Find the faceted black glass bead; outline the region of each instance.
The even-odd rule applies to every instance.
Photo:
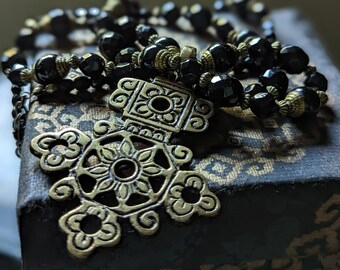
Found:
[[[236,38],[236,44],[238,45],[243,42],[245,42],[250,38],[254,38],[259,36],[256,32],[249,30],[244,30],[239,33],[238,34]]]
[[[143,25],[143,26],[138,27],[136,32],[137,34],[137,39],[141,45],[146,46],[149,44],[149,38],[154,35],[156,35],[158,34],[155,28],[152,27],[147,25]]]
[[[137,74],[137,70],[139,70],[133,64],[129,63],[121,63],[123,64],[118,64],[110,76],[106,78],[106,83],[112,87],[116,87],[116,86],[121,78],[129,77],[138,78]],[[145,70],[144,71],[144,73],[147,73]]]
[[[244,94],[250,94],[252,97],[259,93],[263,93],[266,92],[266,88],[263,85],[259,84],[251,84],[247,86],[244,90]]]
[[[16,48],[12,48],[12,49],[5,51],[1,58],[1,65],[3,73],[7,74],[6,70],[10,70],[13,66],[15,64],[20,64],[24,66],[27,66],[27,62],[26,59],[23,54],[19,52]]]
[[[103,58],[96,54],[92,53],[87,53],[89,54],[86,54],[80,59],[79,68],[83,73],[83,74],[92,78],[96,78],[102,74],[105,68],[105,62]]]
[[[212,102],[219,107],[233,107],[238,104],[243,92],[243,87],[241,83],[236,79],[224,74],[222,75],[217,75],[213,77],[209,85],[205,94],[206,98]]]
[[[26,67],[20,64],[14,64],[11,70],[8,74],[8,78],[11,82],[14,85],[18,86],[22,86],[26,85],[22,82],[21,75],[20,76],[22,70],[23,71]]]
[[[159,45],[154,44],[146,47],[145,47],[141,53],[140,57],[141,63],[141,67],[146,69],[149,71],[154,71],[156,70],[155,66],[155,62],[156,56],[160,51],[164,49],[165,48]]]
[[[54,9],[49,12],[48,15],[51,21],[50,23],[51,31],[52,34],[59,38],[66,38],[69,33],[70,33],[71,29],[71,22],[69,17],[67,13],[64,11],[60,9]]]
[[[80,91],[85,91],[89,89],[91,87],[92,81],[91,79],[85,76],[80,76],[74,80],[74,85],[75,89],[79,90]]]
[[[35,49],[36,36],[35,32],[31,29],[27,28],[22,28],[19,33],[19,34],[16,39],[16,46],[22,51],[27,50],[31,50]]]
[[[307,54],[300,48],[295,46],[286,46],[281,49],[280,54],[280,58],[281,68],[287,71],[288,73],[293,74],[298,74],[303,72],[306,70],[309,63],[309,58]]]
[[[123,16],[117,20],[117,26],[118,24],[120,34],[123,35],[126,41],[129,45],[133,45],[136,40],[136,32],[137,22],[134,18],[127,16]]]
[[[186,60],[182,61],[180,67],[180,72],[181,80],[186,87],[191,87],[199,82],[200,77],[202,74],[202,66],[201,62],[196,59],[191,58]]]
[[[47,55],[41,58],[36,62],[35,69],[35,74],[39,84],[45,85],[52,84],[56,83],[62,79],[58,72],[56,63],[57,57],[57,55],[56,55],[50,54],[52,55]]]
[[[115,56],[124,48],[128,46],[123,36],[116,32],[106,32],[100,37],[98,46],[100,51],[103,56],[109,60],[114,60]]]
[[[249,42],[249,46],[248,50],[249,56],[245,59],[246,65],[250,72],[255,74],[258,75],[262,73],[266,70],[273,67],[274,65],[275,58],[274,57],[274,51],[270,43],[266,40],[262,38],[254,38]]]
[[[138,18],[139,12],[141,8],[139,1],[129,0],[122,1],[122,2],[126,11],[126,14],[131,17],[136,18]]]
[[[139,12],[139,16],[140,18],[145,20],[149,19],[152,15],[152,12],[147,8],[144,7],[140,8]]]
[[[101,13],[101,9],[97,7],[91,7],[90,9],[89,7],[87,14],[87,18],[92,18],[96,17]]]
[[[306,115],[310,115],[314,116],[315,115],[319,112],[321,105],[320,97],[318,95],[313,89],[306,87],[301,87],[291,90],[302,94],[304,97],[305,106],[305,110],[304,114]]]
[[[87,17],[88,12],[87,9],[80,7],[81,8],[76,8],[73,13],[75,17],[79,18],[83,17]]]
[[[175,3],[170,1],[170,2],[165,3],[161,8],[160,15],[164,18],[165,18],[169,26],[174,25],[180,16],[180,11],[179,9]]]
[[[117,64],[122,63],[131,63],[132,61],[132,57],[135,52],[137,52],[137,49],[132,47],[128,47],[120,51],[117,55],[115,59],[115,63]]]
[[[249,11],[247,7],[248,5],[249,0],[234,0],[232,1],[233,5],[233,9],[234,8],[236,12],[241,18],[246,19],[246,17]]]
[[[236,65],[239,55],[240,54],[236,51],[228,44],[217,43],[212,46],[208,48],[208,50],[211,54],[214,60],[216,71],[216,72],[221,73],[226,72]]]
[[[196,32],[198,33],[202,33],[206,32],[207,28],[211,25],[211,21],[212,17],[211,12],[205,7],[200,4],[195,4],[191,6],[189,10],[185,15],[188,19]]]
[[[218,38],[224,42],[227,42],[228,40],[228,36],[231,31],[235,29],[234,28],[233,26],[228,20],[224,19],[218,19],[214,21],[213,25],[217,33]]]
[[[279,111],[279,106],[276,104],[274,96],[268,93],[259,93],[252,97],[252,98],[250,102],[250,107],[253,113],[257,116],[261,118],[267,118],[272,116],[278,113]]]
[[[305,82],[305,86],[309,87],[316,88],[321,91],[327,91],[328,89],[328,81],[326,77],[322,74],[318,72],[313,72],[309,74],[308,74],[306,79]]]
[[[176,46],[174,47],[180,48],[179,44],[178,43],[175,39],[168,37],[160,37],[155,40],[154,44],[159,45],[165,47],[172,46]]]
[[[259,77],[259,81],[265,86],[273,86],[277,88],[279,92],[279,99],[281,100],[285,98],[287,91],[289,83],[289,80],[285,72],[279,69],[274,68],[268,70],[262,75]]]

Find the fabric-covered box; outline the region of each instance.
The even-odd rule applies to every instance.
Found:
[[[60,175],[48,177],[40,171],[38,159],[30,151],[31,140],[39,134],[59,131],[70,127],[77,128],[90,135],[96,122],[103,119],[119,122],[119,116],[104,106],[92,103],[62,105],[34,103],[31,109],[24,138],[21,176],[18,203],[18,215],[22,245],[23,265],[25,270],[56,269],[120,269],[207,269],[340,269],[340,245],[338,233],[340,226],[340,195],[339,176],[340,127],[336,115],[340,113],[340,101],[337,95],[340,79],[337,68],[331,63],[308,23],[301,20],[295,10],[278,11],[273,14],[279,39],[286,43],[302,46],[311,57],[311,61],[330,79],[330,106],[324,109],[316,119],[289,120],[278,118],[261,121],[250,114],[237,109],[221,111],[214,116],[208,131],[201,134],[182,134],[176,139],[194,151],[193,169],[201,173],[208,179],[210,188],[221,200],[221,210],[218,216],[211,218],[198,217],[191,223],[184,225],[171,221],[161,207],[159,212],[161,225],[158,233],[151,237],[141,237],[129,224],[123,224],[122,240],[117,247],[100,249],[85,260],[78,260],[71,257],[66,248],[66,236],[58,229],[58,219],[76,206],[74,201],[58,203],[50,199],[49,190]],[[205,47],[206,43],[195,37],[173,32],[181,41],[182,45],[193,44]],[[294,84],[303,85],[303,76],[293,77]]]

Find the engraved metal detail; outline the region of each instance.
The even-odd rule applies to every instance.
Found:
[[[54,200],[63,201],[78,197],[80,205],[62,216],[59,221],[59,227],[67,236],[67,248],[72,255],[83,260],[100,247],[117,246],[122,236],[120,220],[128,220],[134,229],[141,235],[154,235],[160,227],[159,207],[163,206],[170,217],[177,222],[189,222],[194,215],[210,217],[216,215],[220,208],[219,200],[209,189],[208,184],[201,174],[186,170],[192,161],[193,155],[191,150],[184,146],[168,144],[172,134],[182,131],[200,132],[208,128],[208,120],[213,113],[213,107],[210,102],[196,98],[189,90],[158,77],[153,83],[127,78],[120,81],[118,87],[109,99],[110,108],[122,111],[124,125],[118,125],[114,122],[103,120],[95,124],[92,137],[76,129],[70,128],[58,132],[44,133],[32,140],[31,146],[33,154],[40,158],[40,167],[46,173],[60,175],[64,177],[53,184],[48,195]]]

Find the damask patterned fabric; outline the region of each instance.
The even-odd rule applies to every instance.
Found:
[[[289,120],[280,118],[263,120],[258,120],[248,112],[235,109],[220,111],[212,118],[209,130],[201,134],[180,134],[174,140],[194,150],[194,161],[191,168],[202,174],[209,181],[209,185],[221,201],[222,208],[219,216],[209,219],[197,218],[193,224],[179,226],[161,213],[161,228],[158,234],[151,238],[141,238],[127,224],[119,246],[99,251],[83,262],[72,259],[68,254],[65,245],[65,237],[58,229],[58,217],[75,207],[71,204],[61,205],[49,200],[48,191],[60,175],[53,175],[49,178],[40,171],[39,160],[29,152],[30,141],[39,134],[59,131],[70,127],[78,129],[90,136],[96,121],[105,120],[120,123],[120,117],[105,106],[94,103],[66,105],[44,105],[36,103],[32,107],[27,126],[24,145],[18,209],[24,264],[25,269],[204,269],[336,269],[340,268],[339,216],[340,195],[339,176],[340,127],[336,116],[340,113],[340,100],[337,95],[340,79],[339,73],[329,60],[317,39],[312,37],[309,25],[299,19],[294,11],[282,11],[274,14],[278,35],[285,43],[299,45],[307,51],[312,61],[330,80],[330,104],[320,114],[317,119]],[[190,35],[175,33],[183,45],[199,44],[203,49],[207,43]],[[292,77],[293,85],[303,85],[303,76]]]

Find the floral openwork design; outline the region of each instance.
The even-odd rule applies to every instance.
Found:
[[[107,247],[116,245],[121,240],[121,228],[118,221],[126,218],[140,235],[154,235],[160,227],[159,209],[163,206],[172,219],[178,222],[189,222],[194,215],[211,217],[218,213],[220,206],[218,198],[209,190],[208,185],[202,175],[192,171],[183,170],[183,165],[190,165],[193,157],[191,150],[183,146],[168,144],[172,133],[184,130],[198,132],[206,129],[213,110],[212,105],[207,101],[196,99],[194,95],[184,88],[159,80],[149,83],[134,79],[123,79],[110,99],[111,108],[122,112],[125,122],[124,126],[108,121],[98,121],[93,130],[93,138],[78,130],[70,128],[59,132],[42,134],[32,141],[32,152],[39,157],[42,170],[47,173],[62,173],[57,175],[65,175],[68,171],[68,176],[54,183],[50,190],[50,197],[57,201],[62,201],[79,198],[80,206],[68,212],[59,219],[60,229],[67,234],[67,247],[72,255],[79,258],[87,258],[97,247]]]

